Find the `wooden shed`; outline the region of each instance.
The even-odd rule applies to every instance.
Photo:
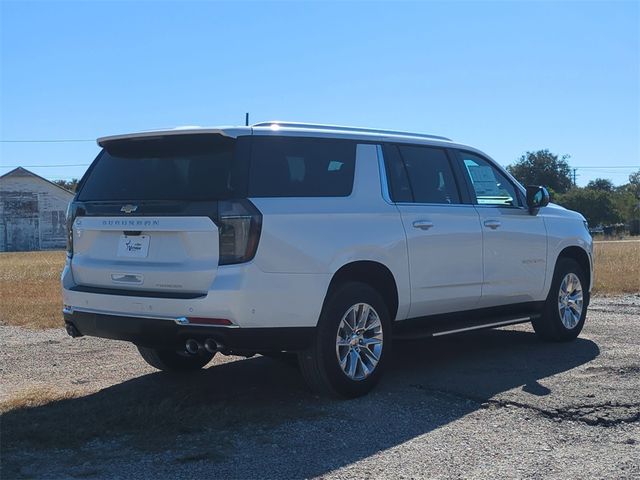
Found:
[[[19,167],[0,177],[0,252],[15,251],[25,251],[55,249],[64,249],[66,244],[66,209],[74,194],[50,181],[23,168]]]

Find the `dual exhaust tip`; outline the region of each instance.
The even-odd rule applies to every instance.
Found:
[[[205,350],[210,353],[214,353],[218,351],[222,351],[224,349],[224,345],[212,338],[208,338],[202,343],[194,339],[188,339],[185,343],[185,349],[189,354],[194,355],[203,350]]]

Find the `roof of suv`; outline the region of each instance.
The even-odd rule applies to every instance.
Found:
[[[290,122],[275,120],[257,123],[249,126],[229,126],[211,127],[189,126],[101,137],[97,139],[97,143],[103,147],[109,142],[118,140],[157,137],[171,135],[198,134],[217,134],[232,138],[256,134],[261,135],[310,136],[359,140],[380,142],[381,141],[407,143],[414,143],[459,148],[473,152],[490,159],[510,178],[519,185],[516,179],[503,167],[485,153],[474,147],[453,141],[446,137],[436,135],[370,128],[346,126]],[[523,192],[525,187],[521,187]]]
[[[100,146],[112,141],[130,138],[147,138],[157,136],[193,134],[218,134],[230,137],[235,137],[257,133],[293,135],[314,134],[312,135],[367,139],[392,138],[396,140],[416,140],[452,143],[451,139],[442,136],[420,133],[416,133],[372,128],[332,125],[277,121],[268,121],[254,124],[250,126],[232,126],[210,127],[189,126],[170,129],[163,129],[101,137],[96,140]]]

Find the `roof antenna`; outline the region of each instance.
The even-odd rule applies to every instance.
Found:
[[[249,113],[248,111],[245,115],[245,126],[249,126]]]

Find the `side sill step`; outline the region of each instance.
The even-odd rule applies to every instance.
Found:
[[[531,322],[534,319],[540,317],[540,313],[533,313],[529,314],[523,314],[504,317],[484,318],[486,319],[471,321],[432,321],[434,322],[425,321],[425,326],[408,330],[404,330],[393,335],[393,338],[399,340],[410,340],[442,336],[467,332],[478,330],[495,328]]]

